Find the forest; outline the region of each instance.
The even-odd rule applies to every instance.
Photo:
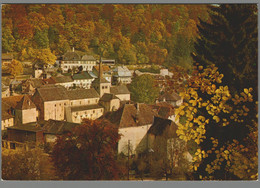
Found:
[[[87,53],[98,57],[101,48],[104,48],[104,58],[114,58],[119,64],[156,64],[170,67],[175,64],[190,68],[192,63],[192,59],[190,55],[194,49],[194,43],[198,35],[197,25],[200,20],[209,21],[208,5],[174,5],[152,4],[82,4],[11,4],[2,6],[2,53],[13,53],[18,61],[30,61],[40,54],[58,55],[62,55],[74,47],[76,51]]]

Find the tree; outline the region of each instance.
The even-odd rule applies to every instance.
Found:
[[[54,146],[51,156],[52,159],[59,175],[62,179],[79,180],[91,180],[118,179],[120,178],[121,168],[119,164],[116,159],[117,147],[117,143],[120,137],[117,128],[112,124],[105,120],[92,120],[84,119],[83,123],[77,127],[73,130],[64,134],[57,139]]]
[[[34,63],[39,63],[43,65],[47,64],[54,65],[56,58],[56,57],[51,51],[49,48],[43,49],[35,49],[29,48],[27,52],[29,56],[29,57],[33,62]]]
[[[6,149],[2,148],[2,178],[5,180],[52,180],[56,179],[56,177],[54,173],[53,167],[49,160],[47,154],[46,156],[40,148],[36,148],[28,151],[22,151]]]
[[[255,99],[257,98],[257,57],[258,52],[257,48],[258,42],[257,13],[257,4],[235,4],[237,5],[229,4],[223,4],[219,6],[211,6],[210,22],[200,21],[200,25],[198,26],[199,32],[199,37],[195,45],[195,52],[193,55],[195,62],[203,66],[214,64],[218,67],[220,73],[224,74],[223,83],[225,85],[229,85],[232,92],[240,92],[241,88],[248,87],[253,87]]]
[[[222,79],[224,75],[219,73],[217,68],[213,65],[206,68],[198,66],[188,84],[190,86],[181,95],[184,99],[183,103],[176,111],[176,119],[179,119],[177,134],[179,138],[187,141],[194,140],[197,144],[197,150],[193,159],[193,163],[192,167],[194,171],[194,175],[195,179],[230,179],[257,179],[257,161],[258,155],[257,144],[252,144],[257,142],[257,101],[253,101],[252,88],[241,88],[240,94],[231,93],[229,87],[222,84]]]
[[[156,98],[159,96],[159,88],[157,87],[155,87],[155,79],[150,75],[144,74],[135,78],[134,78],[130,86],[131,95],[131,99],[136,102],[138,102],[150,104],[154,103]]]
[[[13,59],[10,64],[7,64],[7,69],[10,74],[14,76],[16,76],[23,73],[23,66],[21,62],[17,60]]]

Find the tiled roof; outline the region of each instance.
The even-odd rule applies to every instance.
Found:
[[[148,134],[152,134],[156,136],[159,136],[165,133],[166,130],[167,135],[173,137],[177,137],[176,131],[177,129],[177,125],[173,122],[171,120],[158,117],[155,116],[154,119],[154,121],[152,125],[148,131]],[[172,128],[170,132],[169,129],[166,128],[170,128],[169,127],[172,126],[171,128]]]
[[[4,120],[9,119],[14,117],[11,115],[10,109],[11,111],[11,106],[7,104],[4,102],[2,102],[1,110],[2,112],[2,120]]]
[[[35,104],[32,102],[28,95],[25,95],[22,99],[22,100],[18,102],[15,108],[21,110],[36,108]]]
[[[73,82],[73,78],[72,80],[71,76],[59,76],[57,77],[53,77],[49,78],[49,83],[53,84],[60,83],[64,83]]]
[[[181,97],[176,93],[175,92],[171,93],[165,92],[167,93],[163,93],[165,94],[159,96],[159,100],[162,101],[164,100],[164,97],[166,101],[176,101],[181,100]]]
[[[71,112],[76,112],[81,111],[98,109],[103,108],[102,106],[95,104],[93,105],[89,105],[79,106],[71,107]]]
[[[17,130],[31,132],[39,132],[43,131],[41,126],[39,126],[41,125],[37,126],[36,127],[37,123],[27,123],[29,124],[24,124],[21,126],[15,126],[7,127],[7,129]]]
[[[114,86],[110,87],[110,91],[111,93],[116,95],[121,94],[130,94],[130,92],[127,87],[128,86],[122,85],[118,85],[120,86]]]
[[[166,119],[175,114],[174,111],[174,107],[170,104],[165,102],[162,102],[158,103],[154,104],[156,105],[151,105],[152,108],[157,112],[159,117],[166,118]]]
[[[45,134],[61,134],[67,131],[73,131],[71,130],[75,128],[75,127],[79,125],[80,124],[74,123],[63,121],[53,120],[49,119],[51,120],[46,121],[43,126],[42,129],[43,129]]]
[[[149,105],[145,104],[139,104],[138,103],[139,107],[137,107],[137,104],[126,104],[114,112],[109,112],[105,114],[103,118],[107,119],[112,123],[116,124],[119,127],[117,128],[134,127],[139,126],[148,125],[153,123],[153,119],[155,115],[157,115]],[[136,109],[140,108],[139,109],[139,110]]]
[[[69,99],[65,88],[61,86],[43,86],[45,87],[37,88],[37,92],[36,93],[38,92],[41,97],[43,101],[51,101],[64,100]]]
[[[101,101],[108,102],[114,99],[120,99],[117,97],[113,94],[109,93],[105,93],[100,100]]]
[[[24,95],[21,95],[17,96],[13,96],[2,98],[2,103],[4,103],[8,105],[13,108],[15,108],[18,102],[22,100],[23,96]]]
[[[29,83],[35,88],[42,87],[40,86],[44,85],[44,81],[41,79],[35,78],[31,78],[33,79],[28,79],[23,83]]]
[[[86,71],[79,73],[75,74],[72,76],[73,80],[80,80],[89,79],[93,79],[93,77],[87,72]]]
[[[91,89],[81,89],[69,90],[68,89],[67,94],[70,100],[86,99],[91,98],[99,98],[99,95],[94,88],[89,88]]]

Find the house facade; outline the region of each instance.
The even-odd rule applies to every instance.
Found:
[[[83,71],[92,71],[94,65],[95,66],[97,62],[97,61],[94,57],[89,55],[85,55],[81,57],[81,55],[73,50],[72,51],[65,53],[62,57],[60,61],[60,66],[63,73],[66,73],[70,71],[68,70],[79,69],[81,66],[82,70]]]

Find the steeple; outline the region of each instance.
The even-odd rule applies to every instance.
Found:
[[[99,70],[99,79],[101,82],[103,74],[102,63],[102,58],[100,54]]]

